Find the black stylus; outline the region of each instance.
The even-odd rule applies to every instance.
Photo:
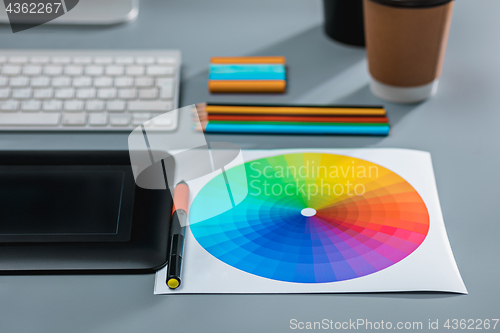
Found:
[[[189,189],[187,185],[183,180],[176,187],[174,193],[174,204],[175,210],[172,218],[172,222],[170,232],[170,246],[169,259],[167,271],[166,282],[169,288],[174,289],[178,288],[181,283],[181,269],[183,253],[185,233],[187,222],[187,205],[189,194]]]

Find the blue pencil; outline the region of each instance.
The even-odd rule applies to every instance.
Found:
[[[218,65],[210,64],[209,80],[286,80],[286,70],[284,65],[269,65],[265,64],[249,65]]]
[[[334,134],[343,135],[365,135],[386,136],[389,134],[390,126],[388,125],[368,126],[344,125],[280,125],[258,124],[230,124],[214,123],[208,122],[204,130],[207,133],[233,133],[256,134],[307,134],[330,135]]]

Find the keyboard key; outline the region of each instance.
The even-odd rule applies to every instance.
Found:
[[[119,89],[118,93],[118,97],[121,99],[135,99],[137,95],[137,90],[134,88],[130,88],[132,89]]]
[[[153,124],[152,119],[163,115],[166,113],[151,113],[150,116],[151,122],[150,120],[151,125]]]
[[[52,86],[55,87],[66,87],[71,86],[71,78],[69,77],[56,77],[52,78]]]
[[[104,72],[104,67],[102,66],[86,66],[85,69],[85,75],[94,76],[101,76]]]
[[[60,111],[62,110],[63,102],[58,100],[51,100],[47,101],[44,101],[42,105],[42,109],[45,111],[51,112]]]
[[[128,125],[130,120],[130,116],[128,115],[110,115],[110,124],[113,126],[118,126],[123,127]]]
[[[135,85],[138,87],[149,87],[153,86],[154,82],[154,79],[150,77],[139,77],[135,79]]]
[[[89,115],[89,125],[92,126],[103,126],[107,125],[107,115],[104,113],[94,113]]]
[[[118,57],[115,59],[115,63],[118,64],[126,65],[129,64],[133,64],[134,62],[134,58],[132,57]]]
[[[88,64],[92,63],[92,58],[87,56],[79,56],[74,58],[73,61],[74,64]]]
[[[41,113],[31,114],[25,114],[17,113],[15,114],[0,114],[0,126],[41,126],[39,127],[48,126],[57,126],[59,123],[60,114],[45,114]]]
[[[96,100],[86,101],[86,110],[92,112],[98,111],[102,111],[104,110],[105,102],[103,101]]]
[[[175,65],[176,63],[176,59],[173,57],[161,57],[157,58],[157,64],[168,65]]]
[[[25,77],[15,77],[10,79],[10,83],[9,81],[11,87],[24,87],[28,86],[29,82],[29,78]]]
[[[9,57],[9,63],[16,64],[24,64],[28,62],[28,57],[24,56],[13,56]]]
[[[120,65],[116,65],[114,66],[110,66],[106,67],[105,72],[106,75],[115,76],[123,75],[124,71],[124,67]]]
[[[71,58],[66,56],[57,56],[52,58],[52,63],[57,64],[67,64],[71,63]]]
[[[84,102],[79,100],[71,100],[69,101],[65,101],[64,104],[64,110],[67,111],[73,112],[74,111],[82,111],[84,106]]]
[[[21,66],[13,65],[4,65],[2,68],[2,74],[5,75],[10,76],[19,75],[21,72]]]
[[[23,101],[21,104],[21,110],[27,112],[36,112],[40,110],[41,108],[41,102],[36,100],[31,100],[27,101]]]
[[[9,98],[10,94],[10,89],[8,88],[2,88],[4,89],[0,89],[0,99],[5,99]]]
[[[15,111],[17,110],[19,106],[19,102],[18,101],[10,100],[6,100],[8,101],[1,102],[0,105],[0,109],[3,111]]]
[[[29,99],[31,96],[31,90],[30,88],[26,88],[24,89],[13,89],[12,92],[12,98],[15,99]]]
[[[42,72],[42,66],[36,65],[28,65],[23,68],[22,73],[25,75],[32,76],[36,76],[41,74]]]
[[[94,79],[94,86],[97,87],[111,87],[113,84],[113,79],[109,77],[99,77]]]
[[[175,82],[173,78],[158,78],[156,81],[156,85],[160,87],[167,86],[173,86]]]
[[[92,78],[90,77],[75,77],[73,80],[73,87],[90,87],[92,84]]]
[[[99,57],[95,57],[94,62],[94,63],[99,64],[112,64],[113,62],[113,58],[108,56],[101,56]]]
[[[167,127],[172,125],[173,123],[173,122],[169,115],[165,114],[163,115],[162,115],[151,120],[156,127]]]
[[[123,101],[118,100],[114,101],[108,101],[106,107],[109,112],[121,112],[125,111],[126,103]]]
[[[77,89],[76,96],[76,98],[81,99],[91,99],[95,98],[96,93],[96,89],[94,88],[80,88],[82,89]]]
[[[86,114],[84,113],[64,113],[63,116],[62,120],[62,124],[66,126],[84,126],[86,123]]]
[[[143,75],[145,70],[144,66],[127,66],[126,69],[126,74],[134,76]]]
[[[143,56],[141,57],[137,57],[136,61],[138,65],[139,64],[154,64],[155,62],[155,58],[150,56]]]
[[[157,85],[160,89],[160,98],[163,99],[172,99],[174,96],[174,80],[170,78],[159,78],[161,79],[157,79]]]
[[[137,126],[141,125],[142,124],[150,119],[150,114],[148,113],[133,113],[132,115],[132,119],[131,121],[132,125]]]
[[[61,89],[56,89],[54,95],[55,98],[58,99],[71,99],[73,98],[75,93],[75,89],[73,88],[65,88]]]
[[[34,64],[46,64],[50,62],[50,58],[46,56],[33,56],[35,57],[31,57],[30,62]]]
[[[34,87],[46,87],[50,85],[50,78],[48,77],[36,77],[31,79],[31,86]]]
[[[119,77],[115,78],[115,86],[118,87],[132,87],[134,83],[134,79],[131,77]]]
[[[143,121],[139,119],[132,119],[131,121],[131,125],[136,126],[144,125],[147,121],[148,120]]]
[[[0,87],[3,87],[7,85],[8,83],[8,78],[4,76],[0,76]]]
[[[142,99],[156,99],[158,96],[158,90],[155,88],[151,88],[153,89],[140,89],[139,92],[139,98]]]
[[[45,66],[43,71],[45,75],[54,76],[61,75],[63,71],[63,67],[59,65],[48,65],[46,66]]]
[[[74,76],[78,76],[83,74],[83,66],[68,66],[64,68],[64,73],[65,75]]]
[[[116,88],[106,88],[108,89],[100,88],[97,93],[97,97],[100,99],[112,99],[116,98],[117,91]]]
[[[155,76],[170,76],[174,74],[175,72],[174,67],[170,66],[148,66],[146,70],[146,74],[148,75]]]
[[[172,108],[172,103],[169,101],[131,101],[129,102],[128,103],[128,110],[131,112],[163,112],[170,111]]]
[[[53,94],[53,89],[51,88],[48,88],[44,89],[35,89],[33,95],[34,98],[37,99],[48,99],[52,98]]]
[[[163,87],[160,91],[160,99],[169,100],[167,99],[172,99],[174,95],[174,91],[173,86],[171,87]]]

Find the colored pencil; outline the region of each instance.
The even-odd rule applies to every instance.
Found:
[[[333,105],[323,104],[280,104],[272,103],[274,104],[266,103],[226,103],[216,102],[218,103],[210,102],[200,103],[201,104],[213,106],[244,106],[267,107],[297,107],[320,108],[352,108],[357,109],[361,108],[376,109],[382,109],[385,107],[382,105],[341,105],[337,104]]]
[[[286,124],[282,125],[266,124],[248,124],[220,123],[204,122],[196,130],[205,132],[206,133],[228,133],[251,134],[312,134],[323,135],[327,134],[348,135],[371,135],[384,136],[388,135],[390,128],[388,124],[381,124],[377,126],[370,124],[369,126],[349,125],[342,124],[328,125],[321,124],[319,125],[292,125]]]
[[[387,123],[345,123],[323,122],[311,122],[307,123],[301,122],[288,122],[270,121],[208,121],[209,124],[223,124],[246,125],[292,125],[317,126],[387,126]]]
[[[209,80],[286,80],[286,70],[284,65],[278,64],[270,64],[272,65],[265,64],[239,65],[211,64],[209,72]]]
[[[286,89],[286,80],[208,80],[208,88],[210,92],[215,93],[283,93]]]
[[[388,123],[388,117],[367,117],[363,116],[357,117],[322,116],[284,116],[262,115],[236,115],[214,114],[200,114],[200,120],[219,121],[265,121],[292,122],[303,122],[307,123],[312,122],[321,122],[344,123]]]
[[[250,56],[248,57],[212,57],[210,61],[213,64],[260,64],[258,63],[265,64],[286,64],[286,58],[282,56]]]
[[[295,106],[291,105],[283,106],[272,106],[268,105],[264,106],[250,105],[224,105],[202,104],[197,104],[197,109],[210,115],[215,114],[223,114],[256,115],[284,115],[289,116],[293,115],[312,116],[386,116],[386,110],[382,107],[363,107],[325,106],[321,107],[313,106]]]
[[[252,73],[256,72],[265,73],[271,72],[272,73],[286,73],[286,67],[281,64],[211,64],[209,68],[210,73],[219,73],[217,74],[226,73],[240,73],[245,72]]]

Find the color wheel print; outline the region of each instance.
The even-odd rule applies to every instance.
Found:
[[[248,187],[248,195],[233,208],[221,214],[205,218],[207,211],[221,203],[221,197],[220,174],[207,183],[196,196],[190,208],[190,229],[198,243],[213,256],[223,262],[240,270],[262,277],[282,281],[301,283],[322,283],[348,280],[378,272],[397,263],[415,251],[424,240],[429,230],[429,214],[421,197],[411,185],[395,173],[379,165],[360,159],[346,156],[320,153],[294,153],[255,160],[244,164]],[[227,171],[229,179],[234,178],[236,167]]]

